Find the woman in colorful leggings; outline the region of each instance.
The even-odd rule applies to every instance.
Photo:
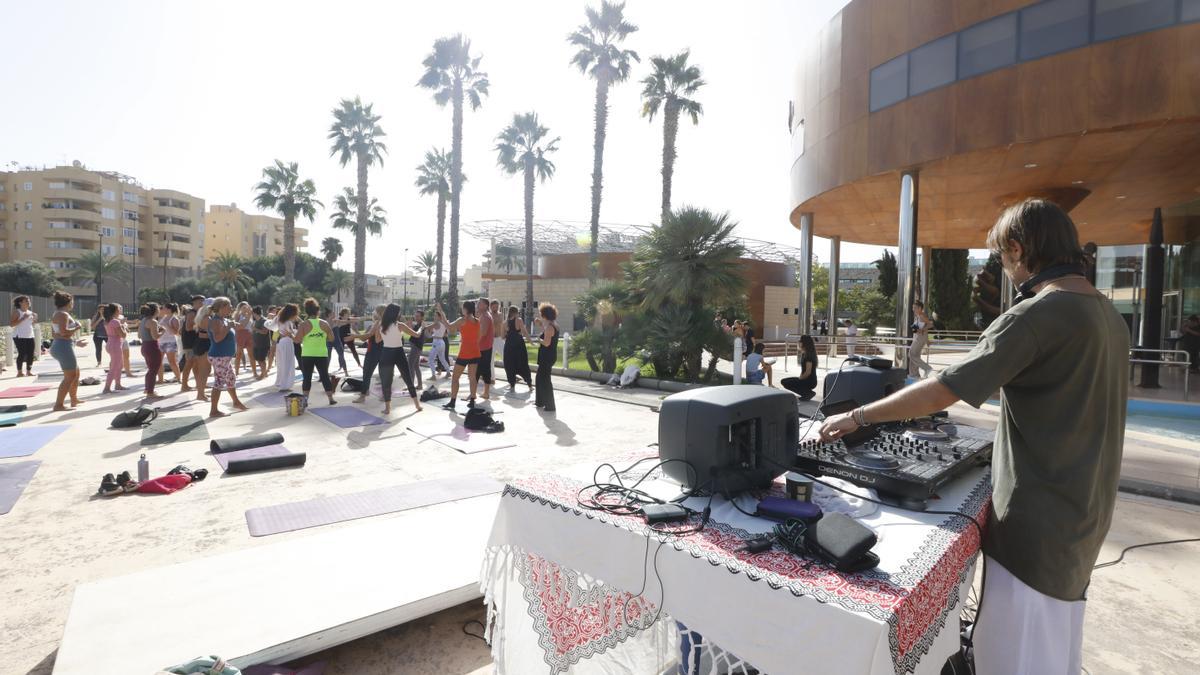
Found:
[[[159,371],[162,366],[163,356],[158,340],[162,333],[157,317],[159,309],[158,304],[152,302],[141,306],[139,310],[140,318],[138,330],[138,336],[141,342],[140,350],[147,369],[144,387],[146,398],[150,399],[162,397],[154,392]]]
[[[106,323],[107,347],[110,363],[106,378],[105,388],[102,393],[109,393],[114,390],[120,391],[128,388],[121,385],[121,378],[123,366],[122,344],[125,340],[127,333],[122,314],[122,306],[117,303],[110,303],[104,307],[103,317]]]
[[[221,392],[228,391],[234,408],[243,411],[248,409],[238,398],[236,391],[236,375],[234,371],[233,362],[237,348],[235,324],[230,318],[233,311],[231,301],[225,297],[216,297],[209,311],[207,327],[210,344],[207,356],[212,368],[213,383],[210,400],[210,418],[222,417],[227,414],[217,410]]]

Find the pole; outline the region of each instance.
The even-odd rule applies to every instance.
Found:
[[[807,334],[811,331],[812,311],[812,257],[813,235],[813,213],[802,213],[800,219],[800,255],[798,277],[797,329],[799,334]]]
[[[1162,348],[1161,340],[1164,275],[1164,266],[1163,225],[1161,208],[1155,208],[1150,233],[1150,239],[1145,255],[1144,275],[1146,290],[1143,306],[1143,318],[1141,334],[1141,346],[1146,349],[1158,350]],[[1146,388],[1159,388],[1159,364],[1142,364],[1140,386]],[[1161,360],[1162,355],[1150,351],[1145,358],[1152,360]]]
[[[838,311],[838,290],[840,279],[840,250],[841,236],[832,236],[830,240],[829,294],[828,317],[832,340],[831,338],[828,352],[830,356],[836,357],[838,353],[837,339],[838,331],[837,315]]]
[[[918,200],[919,176],[916,170],[902,173],[901,180],[901,192],[899,210],[899,221],[897,267],[897,293],[895,334],[898,339],[911,337],[912,304],[916,290],[914,282],[917,261],[916,257],[918,232]],[[899,366],[903,366],[906,362],[902,339],[897,345],[895,362]]]

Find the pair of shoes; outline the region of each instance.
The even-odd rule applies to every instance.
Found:
[[[102,496],[113,496],[124,492],[123,487],[117,483],[116,479],[113,474],[109,473],[104,475],[99,489],[98,494]]]
[[[138,487],[139,483],[132,480],[130,473],[127,470],[117,475],[116,479],[116,483],[121,487],[124,492],[134,492]]]
[[[451,400],[441,406],[442,410],[455,411],[455,403],[453,397]]]

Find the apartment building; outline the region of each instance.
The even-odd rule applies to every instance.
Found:
[[[205,226],[205,253],[209,259],[226,252],[233,253],[243,257],[273,256],[283,253],[283,219],[271,216],[245,213],[235,203],[228,205],[211,205],[204,218]],[[308,229],[295,226],[295,247],[297,251],[306,251]]]
[[[204,258],[204,200],[176,190],[146,188],[132,178],[115,172],[89,170],[77,161],[73,165],[50,168],[27,167],[0,173],[0,262],[28,259],[43,261],[66,279],[77,266],[77,260],[89,250],[122,258],[131,265],[178,274],[200,269]],[[94,288],[68,285],[69,290],[80,295],[94,294]]]

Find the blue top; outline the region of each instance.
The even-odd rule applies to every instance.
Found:
[[[227,320],[210,317],[210,328],[212,320],[223,321],[230,328],[223,339],[219,341],[212,340],[209,352],[209,357],[234,357],[236,349],[236,338],[233,328]]]
[[[745,364],[746,376],[749,377],[753,374],[759,372],[762,367],[763,356],[753,352],[746,357]]]

